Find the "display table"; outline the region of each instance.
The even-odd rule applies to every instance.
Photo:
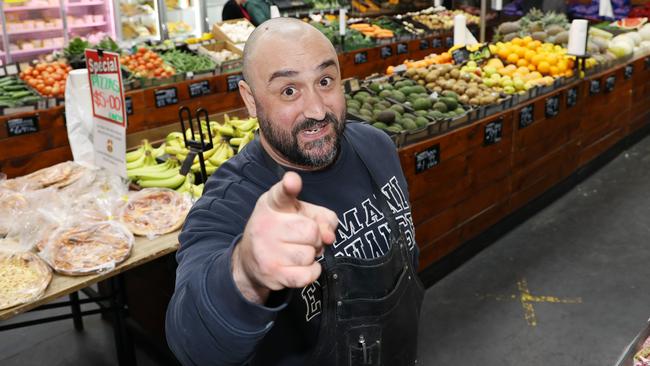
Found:
[[[76,277],[53,274],[52,280],[45,293],[41,298],[35,301],[0,311],[0,320],[6,320],[25,312],[70,306],[71,314],[43,318],[0,326],[0,331],[65,319],[73,318],[76,330],[82,330],[83,326],[81,320],[82,316],[102,313],[111,312],[116,344],[118,361],[120,365],[135,365],[134,349],[125,324],[126,308],[124,298],[124,289],[122,273],[142,265],[173,252],[178,248],[178,231],[151,240],[137,236],[130,258],[112,270],[92,275]],[[106,279],[110,284],[111,289],[109,296],[102,296],[87,288]],[[81,303],[96,303],[101,307],[97,310],[81,311],[80,307]],[[70,302],[47,304],[64,296],[70,296]],[[79,300],[77,291],[82,290],[90,295],[89,299]],[[111,304],[108,306],[101,303],[107,301]]]

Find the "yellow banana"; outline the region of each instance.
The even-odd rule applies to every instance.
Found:
[[[182,185],[186,179],[186,176],[179,174],[181,173],[177,173],[171,177],[166,178],[162,179],[146,179],[148,180],[143,179],[138,181],[139,185],[144,188],[155,188],[153,187],[175,189]]]

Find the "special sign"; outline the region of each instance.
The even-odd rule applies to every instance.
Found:
[[[118,53],[105,52],[87,49],[85,52],[89,81],[93,113],[93,136],[95,165],[102,167],[119,176],[126,178],[126,163],[125,159],[126,149],[126,110],[119,58]]]
[[[86,50],[85,52],[92,99],[93,115],[98,118],[124,126],[126,123],[126,116],[124,104],[124,95],[122,84],[121,72],[118,53],[103,52],[100,58],[98,50]]]

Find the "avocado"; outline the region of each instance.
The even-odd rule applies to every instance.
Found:
[[[376,82],[373,82],[367,87],[371,90],[377,93],[379,93],[382,89],[381,85],[380,84]]]
[[[426,117],[421,116],[417,116],[419,117],[416,117],[415,122],[418,128],[426,127],[429,121]]]
[[[465,111],[462,107],[458,107],[455,111],[455,112],[457,115],[461,115],[465,113]]]
[[[418,127],[414,120],[409,118],[404,118],[402,121],[402,123],[403,127],[407,130],[414,130],[418,128]]]
[[[409,86],[409,84],[406,80],[402,80],[394,83],[394,87],[398,89],[408,86]]]
[[[389,109],[387,110],[382,111],[377,115],[376,119],[380,122],[387,124],[385,125],[390,125],[394,123],[395,123],[396,117],[396,112]]]
[[[351,100],[347,102],[347,107],[349,108],[360,109],[361,105],[361,103],[359,101],[355,100]]]
[[[360,113],[358,109],[348,108],[347,111],[347,113],[353,115],[358,116]]]
[[[412,93],[422,94],[427,92],[426,88],[424,86],[420,85],[418,85],[411,87],[412,89]]]
[[[427,115],[427,111],[423,110],[417,110],[413,113],[417,116],[425,116]]]
[[[398,125],[394,125],[387,127],[386,130],[394,133],[398,133],[402,132],[403,128]]]
[[[415,119],[416,116],[414,114],[410,113],[406,112],[408,113],[405,113],[404,112],[403,117],[408,118]]]
[[[372,105],[373,104],[367,103],[363,103],[360,109],[366,109],[370,110],[374,109]]]
[[[380,100],[380,98],[373,96],[370,97],[366,99],[366,103],[373,104],[373,105],[379,102]]]
[[[370,117],[370,119],[373,115],[371,111],[367,109],[360,109],[359,111],[360,117]]]
[[[447,111],[448,109],[446,104],[440,101],[436,103],[433,106],[434,109],[442,113],[448,112]]]
[[[384,90],[393,90],[394,88],[392,84],[388,83],[383,83],[385,84],[382,84]]]
[[[444,117],[444,113],[436,109],[431,113],[431,117],[437,120],[445,118]],[[435,106],[434,107],[435,109]]]
[[[406,95],[402,92],[398,90],[397,90],[392,93],[392,98],[401,103],[405,102],[406,100]]]
[[[412,91],[412,87],[408,86],[404,86],[406,87],[399,88],[398,91],[399,91],[404,94],[404,95],[408,97],[411,93]]]
[[[400,114],[404,113],[404,107],[400,105],[396,104],[392,105],[391,104],[390,109],[391,109],[395,111],[400,113]]]
[[[445,104],[447,108],[447,110],[456,110],[454,109],[458,108],[458,103],[455,99],[447,97],[442,97],[444,98],[439,98],[439,102],[441,102]]]
[[[388,109],[391,105],[391,103],[385,100],[381,101],[382,102],[377,103],[375,107],[377,108]]]
[[[384,130],[388,128],[389,127],[385,124],[381,122],[376,122],[371,125],[377,128],[382,129]]]
[[[431,100],[428,98],[418,98],[413,104],[413,108],[416,110],[427,110],[431,108],[433,104]]]
[[[390,98],[392,96],[392,92],[388,90],[381,90],[383,91],[379,92],[379,96],[383,98]]]
[[[446,90],[441,93],[442,97],[446,97],[456,99],[454,100],[458,100],[459,97],[458,96],[455,92]]]

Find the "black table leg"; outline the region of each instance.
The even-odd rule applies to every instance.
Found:
[[[136,360],[134,346],[126,326],[125,318],[126,314],[124,294],[123,278],[121,274],[110,278],[110,283],[112,295],[111,298],[112,317],[117,354],[118,362],[119,366],[136,365]]]
[[[84,329],[81,311],[78,292],[75,291],[69,295],[71,309],[73,320],[74,326],[77,331],[81,331]]]

